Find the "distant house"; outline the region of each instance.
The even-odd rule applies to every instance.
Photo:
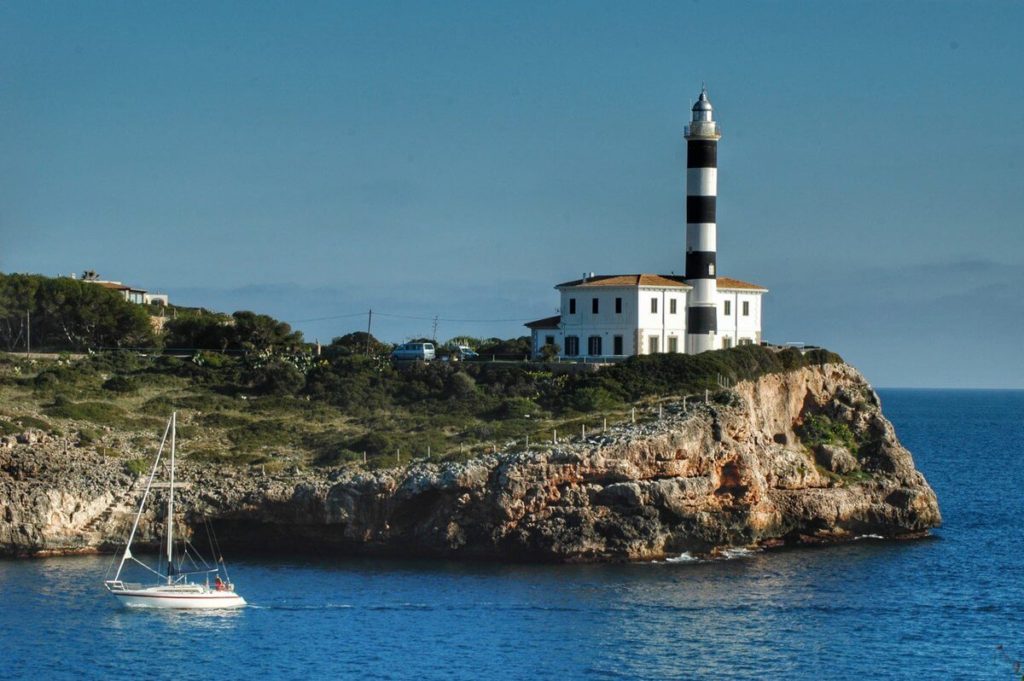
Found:
[[[126,301],[142,305],[169,305],[169,295],[162,293],[150,293],[143,289],[126,285],[119,281],[101,280],[96,272],[91,270],[86,270],[83,274],[81,280],[87,283],[95,284],[119,293]],[[72,273],[71,278],[77,278]]]

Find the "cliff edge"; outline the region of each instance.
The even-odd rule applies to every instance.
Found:
[[[416,463],[398,468],[367,471],[353,467],[309,470],[265,476],[250,468],[213,469],[184,460],[177,474],[192,485],[181,492],[182,521],[195,527],[207,516],[216,528],[221,544],[245,548],[534,561],[613,561],[658,559],[688,552],[707,555],[730,547],[835,542],[869,534],[887,537],[917,537],[942,523],[936,496],[883,415],[877,395],[853,367],[836,363],[765,375],[718,394],[711,403],[670,404],[655,421],[615,427],[593,437],[531,451],[499,453],[463,463]],[[143,478],[126,473],[122,460],[82,451],[67,452],[27,435],[0,448],[0,555],[41,555],[109,550],[124,541],[144,487]],[[150,511],[140,526],[142,540],[154,541],[163,521]]]

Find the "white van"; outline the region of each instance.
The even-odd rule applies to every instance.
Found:
[[[433,343],[426,342],[424,343],[408,343],[398,346],[391,354],[392,359],[400,361],[405,360],[415,360],[430,361],[435,359],[435,348]]]

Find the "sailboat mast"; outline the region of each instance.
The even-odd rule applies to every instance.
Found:
[[[172,412],[171,424],[170,471],[168,505],[167,536],[168,584],[173,581],[173,522],[174,486],[175,446],[176,424],[176,412]]]
[[[158,449],[157,454],[150,472],[144,494],[141,501],[119,566],[114,578],[115,581],[119,580],[126,561],[132,557],[131,550],[131,545],[139,525],[142,513],[151,490],[158,468],[163,450],[166,443],[172,422],[169,420],[166,427]]]

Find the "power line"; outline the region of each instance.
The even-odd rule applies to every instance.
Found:
[[[445,318],[430,316],[419,316],[405,315],[393,313],[374,313],[391,317],[418,320],[446,322],[450,323],[454,322],[459,323],[485,323],[522,321],[522,317],[503,319],[463,319]]]
[[[315,318],[295,320],[285,320],[287,323],[292,324],[309,322],[333,320],[346,318],[361,317],[365,315],[365,312],[358,312],[360,313],[355,313]]]
[[[443,318],[435,316],[423,316],[407,315],[374,311],[374,316],[380,316],[404,319],[453,323],[486,323],[515,322],[522,321],[522,317],[502,319],[465,319]],[[325,321],[366,316],[366,312],[355,313],[297,320],[286,320],[287,323],[292,324],[321,321]]]

